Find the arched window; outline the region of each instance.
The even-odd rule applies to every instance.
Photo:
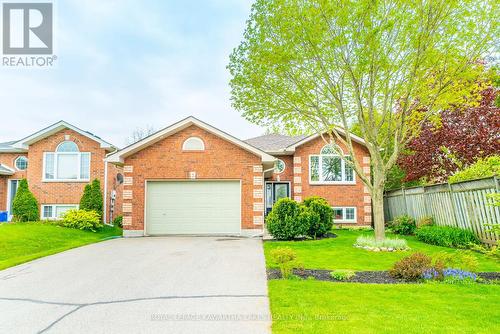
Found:
[[[57,146],[56,151],[57,152],[79,152],[78,146],[72,141],[64,141]]]
[[[190,137],[184,141],[182,148],[185,151],[203,151],[205,148],[204,142],[200,138],[196,137]]]
[[[28,158],[25,156],[19,156],[15,161],[15,166],[18,170],[23,171],[27,169],[28,165]]]
[[[325,155],[338,155],[339,150],[342,151],[338,146],[336,147],[335,148],[334,144],[327,144],[321,149],[320,154]]]
[[[43,177],[43,181],[57,181],[61,182],[82,181],[88,181],[90,178],[90,166],[91,156],[90,152],[80,152],[78,146],[73,141],[62,141],[57,147],[55,152],[44,152]]]
[[[355,182],[353,168],[347,161],[352,159],[349,155],[339,155],[339,151],[343,151],[339,147],[335,147],[334,144],[326,144],[320,151],[320,155],[311,155],[309,161],[309,181],[313,184],[354,184]]]

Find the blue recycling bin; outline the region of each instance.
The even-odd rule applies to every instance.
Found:
[[[0,222],[8,222],[8,212],[6,211],[0,211]]]

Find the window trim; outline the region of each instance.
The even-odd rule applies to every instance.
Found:
[[[43,204],[41,205],[40,216],[41,220],[58,220],[62,219],[55,216],[54,215],[56,212],[56,207],[71,207],[74,209],[79,209],[79,204]],[[44,208],[46,207],[52,207],[52,216],[50,217],[44,217]]]
[[[16,158],[14,161],[14,166],[16,170],[21,171],[25,171],[27,170],[29,161],[27,156],[23,155],[21,155],[17,157]],[[25,158],[26,160],[26,167],[27,168],[23,169],[18,168],[17,163],[18,160],[22,158]]]
[[[43,159],[42,178],[42,182],[90,182],[90,170],[92,153],[88,152],[43,152]],[[60,155],[78,155],[77,178],[75,179],[62,179],[56,178],[57,174],[57,163],[58,161],[57,156]],[[50,179],[46,178],[46,158],[47,154],[54,154],[54,178]],[[81,160],[83,154],[88,154],[89,158],[89,178],[81,178]]]
[[[183,151],[194,152],[192,151],[196,152],[205,151],[205,146],[204,142],[200,137],[192,136],[184,140],[182,147],[182,148]],[[194,140],[198,142],[198,144],[201,144],[201,149],[192,149],[186,148],[186,143],[191,140]]]
[[[333,210],[340,209],[342,210],[342,219],[340,220],[332,219],[334,220],[334,224],[343,223],[341,224],[347,223],[351,224],[352,223],[357,223],[357,207],[353,206],[337,206],[333,207],[332,205],[332,208]],[[354,219],[345,219],[346,213],[346,209],[354,209]]]
[[[349,157],[349,154],[345,154],[343,159],[339,154],[310,154],[308,161],[308,174],[309,184],[314,185],[356,185],[356,174],[353,168],[353,181],[347,181],[344,180],[340,181],[326,181],[322,180],[314,181],[310,178],[312,178],[311,168],[312,164],[311,163],[312,157],[319,157],[318,165],[319,163],[319,175],[321,179],[322,173],[322,157],[340,157],[341,161],[341,172],[342,178],[345,178],[345,157]]]

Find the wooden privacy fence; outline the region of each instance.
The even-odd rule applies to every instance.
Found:
[[[385,193],[384,213],[386,221],[392,221],[395,217],[406,214],[416,219],[432,215],[437,225],[451,226],[471,230],[485,243],[495,243],[500,237],[490,232],[486,224],[500,224],[500,208],[492,205],[492,200],[486,196],[493,193],[500,192],[500,179],[496,177],[487,178],[451,184],[446,183],[420,187],[405,188]]]

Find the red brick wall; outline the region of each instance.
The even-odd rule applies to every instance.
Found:
[[[27,156],[27,153],[0,153],[0,163],[13,169],[17,172],[10,176],[0,176],[0,211],[4,211],[7,210],[8,184],[8,179],[19,179],[26,178],[26,171],[18,171],[15,167],[14,161],[20,156]],[[29,167],[29,161],[28,163],[28,169]]]
[[[26,172],[17,172],[8,178],[27,178],[30,189],[39,202],[40,206],[44,204],[79,204],[85,186],[88,182],[42,182],[43,164],[43,152],[54,152],[59,144],[67,139],[65,136],[69,136],[68,140],[75,142],[78,146],[80,152],[91,152],[90,173],[90,181],[96,178],[101,181],[101,187],[104,192],[104,159],[106,152],[99,143],[70,129],[64,129],[29,146],[27,155],[28,157],[28,168]],[[18,156],[23,154],[2,153],[0,156],[0,162],[4,163],[10,167],[13,167],[13,160]],[[108,180],[116,178],[116,173],[119,169],[111,164],[108,173]],[[6,194],[4,197],[1,182],[0,185],[0,194],[2,207],[6,207]],[[121,214],[121,202],[117,208]],[[108,204],[109,202],[109,193],[108,195]],[[112,189],[108,186],[108,190]]]
[[[123,192],[132,191],[132,199],[123,198],[124,205],[132,204],[132,213],[124,212],[124,228],[130,230],[144,230],[144,217],[145,181],[149,179],[188,179],[189,171],[195,171],[198,179],[239,179],[242,183],[242,228],[256,228],[253,222],[253,205],[254,201],[253,194],[254,187],[253,182],[254,173],[253,167],[261,164],[261,158],[244,150],[237,146],[196,126],[191,126],[146,148],[125,159],[124,172],[126,179]],[[200,137],[204,142],[206,151],[198,152],[192,152],[182,151],[182,145],[185,140],[192,136]],[[131,176],[133,185],[127,185],[127,180]]]
[[[301,173],[296,173],[295,176],[301,176],[301,186],[302,190],[301,199],[311,196],[321,196],[328,200],[329,205],[343,207],[348,206],[357,208],[357,225],[371,225],[371,205],[369,199],[369,194],[367,193],[363,183],[357,175],[355,176],[356,184],[352,185],[315,185],[309,184],[309,155],[319,154],[321,149],[327,143],[320,137],[297,148],[294,157],[300,157],[300,163],[295,163],[294,166],[301,169]],[[362,164],[365,156],[365,162],[362,166],[369,167],[369,162],[367,162],[366,157],[369,157],[369,153],[364,146],[354,143],[354,147],[356,159]],[[338,145],[343,149],[345,153],[349,153],[343,145]],[[293,186],[300,186],[298,183]],[[294,194],[296,197],[300,194]]]

